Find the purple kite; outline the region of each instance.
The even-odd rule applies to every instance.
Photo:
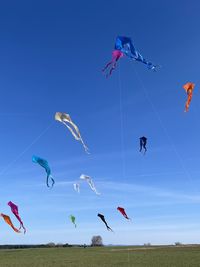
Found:
[[[21,219],[18,212],[18,206],[13,203],[14,202],[9,201],[8,204],[10,207],[12,212],[16,217],[20,223],[20,228],[19,229],[23,228],[24,230],[24,235],[26,232],[26,228],[25,228]]]

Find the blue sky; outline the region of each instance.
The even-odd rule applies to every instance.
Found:
[[[167,244],[176,242],[195,243],[199,242],[200,198],[199,164],[200,160],[198,139],[200,130],[199,121],[200,106],[199,85],[199,55],[200,39],[199,30],[200,20],[199,13],[200,3],[196,1],[128,1],[124,4],[120,1],[86,1],[14,1],[1,3],[0,14],[0,86],[1,90],[0,105],[1,131],[0,145],[1,149],[0,176],[1,181],[0,194],[1,212],[10,215],[15,225],[19,225],[6,204],[10,200],[17,204],[27,230],[27,235],[17,235],[1,219],[0,224],[0,243],[45,243],[49,242],[78,243],[89,243],[93,235],[101,234],[105,244],[142,244],[148,242],[155,244]],[[139,52],[147,59],[163,67],[157,72],[152,72],[144,65],[124,57],[111,77],[107,80],[100,71],[110,58],[116,35],[131,36]],[[73,121],[78,125],[84,140],[90,149],[91,154],[87,156],[79,142],[74,140],[67,128],[54,120],[54,114],[58,111],[69,113]],[[32,154],[48,159],[56,184],[51,191],[46,187],[44,169],[31,162]],[[101,196],[96,195],[83,183],[80,195],[75,192],[72,185],[82,173],[92,177]],[[186,98],[182,85],[191,80],[196,84],[190,109],[187,114],[183,112]],[[139,137],[144,135],[148,137],[148,151],[144,157],[139,152]],[[114,233],[108,232],[96,214],[103,213]],[[116,211],[117,205],[125,208],[132,221],[128,222]],[[76,216],[77,230],[69,221],[69,214]]]

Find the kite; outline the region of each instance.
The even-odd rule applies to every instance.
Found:
[[[0,213],[0,216],[2,216],[5,222],[9,225],[10,225],[13,230],[17,233],[22,233],[16,228],[15,228],[9,216],[6,215],[2,213]]]
[[[103,221],[107,228],[107,230],[109,230],[113,232],[113,231],[108,225],[105,219],[104,215],[98,213],[98,215],[97,216]]]
[[[85,150],[85,152],[89,154],[89,150],[88,148],[83,141],[82,137],[81,136],[80,132],[78,128],[72,121],[69,115],[69,114],[58,112],[56,112],[55,116],[55,120],[56,120],[64,124],[69,130],[75,139],[76,140],[81,142]]]
[[[78,183],[74,183],[73,186],[74,186],[74,190],[78,192],[79,194],[80,192],[80,184]]]
[[[144,155],[147,150],[146,146],[147,142],[147,138],[143,136],[144,137],[140,137],[140,152],[141,152],[143,148],[144,150]]]
[[[111,68],[109,74],[106,75],[106,78],[107,77],[112,74],[112,72],[115,68],[118,60],[125,55],[130,58],[137,61],[141,62],[147,65],[148,68],[154,70],[158,67],[157,66],[143,58],[143,57],[135,48],[132,42],[131,38],[123,36],[118,36],[116,39],[114,49],[112,53],[112,60],[106,64],[106,65],[102,71],[104,72],[111,64]]]
[[[190,82],[189,82],[185,84],[184,83],[183,87],[185,90],[188,96],[185,106],[185,112],[187,112],[189,108],[190,103],[192,99],[193,90],[195,85],[194,83]]]
[[[96,190],[95,186],[91,177],[86,175],[82,174],[80,177],[81,180],[85,180],[89,185],[92,190],[98,195],[100,195],[100,193]]]
[[[18,229],[21,229],[21,226],[24,230],[24,235],[26,232],[26,228],[25,228],[21,219],[18,212],[18,206],[13,203],[14,202],[9,201],[8,204],[10,207],[12,212],[16,217],[20,223],[20,228]]]
[[[71,215],[70,216],[71,222],[75,225],[75,229],[77,227],[75,221],[76,220],[75,216]]]
[[[33,162],[36,163],[37,163],[44,168],[47,174],[47,178],[46,181],[47,187],[51,187],[49,185],[49,178],[51,178],[52,184],[51,186],[52,188],[55,182],[52,176],[51,175],[51,170],[49,166],[47,161],[46,160],[41,158],[37,156],[33,156],[32,159]]]
[[[124,208],[120,207],[117,208],[117,209],[125,218],[129,220],[130,219],[127,215]]]

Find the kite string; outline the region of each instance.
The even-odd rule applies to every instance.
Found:
[[[122,87],[121,74],[120,63],[119,65],[119,74],[118,78],[119,82],[119,101],[120,117],[120,128],[121,134],[120,132],[121,140],[121,151],[122,167],[122,172],[123,180],[125,180],[126,173],[125,170],[125,155],[124,150],[125,146],[124,141],[124,126],[123,115],[123,111],[122,94]]]
[[[183,160],[175,146],[174,143],[162,121],[160,116],[157,111],[157,110],[150,97],[149,96],[148,92],[143,82],[143,81],[140,76],[135,67],[135,66],[133,67],[137,77],[142,87],[143,93],[144,93],[146,98],[149,102],[153,111],[157,118],[160,124],[160,125],[164,132],[176,155],[183,170],[186,175],[190,180],[192,179],[190,174],[186,168]]]
[[[13,160],[5,167],[4,168],[0,173],[0,175],[4,174],[9,168],[23,156],[37,141],[50,129],[53,123],[52,123],[42,131],[28,146]]]
[[[125,183],[126,171],[125,159],[125,155],[124,148],[125,150],[124,133],[124,128],[123,111],[122,93],[122,88],[121,73],[120,62],[119,65],[119,74],[118,78],[119,84],[119,98],[120,115],[120,119],[121,139],[121,149],[122,167],[122,174],[124,183]],[[127,256],[128,266],[130,266],[130,255],[128,250],[127,252]]]

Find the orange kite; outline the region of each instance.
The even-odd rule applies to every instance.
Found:
[[[18,233],[22,233],[16,228],[15,228],[9,216],[6,215],[2,213],[0,213],[0,216],[2,216],[5,222],[12,227],[13,230]]]
[[[185,90],[188,96],[185,106],[185,112],[187,112],[189,108],[190,103],[192,99],[193,90],[195,85],[194,83],[190,82],[189,82],[185,84],[184,83],[183,87]]]

